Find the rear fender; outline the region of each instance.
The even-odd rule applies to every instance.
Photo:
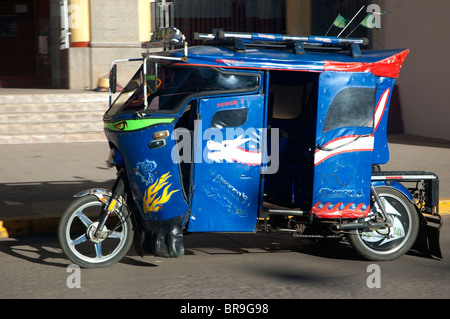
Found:
[[[393,181],[374,181],[372,183],[374,187],[384,186],[391,187],[396,189],[402,193],[413,203],[414,203],[414,198],[405,186],[397,182]]]

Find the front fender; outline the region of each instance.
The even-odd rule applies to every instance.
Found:
[[[104,196],[111,197],[112,195],[112,191],[108,189],[100,188],[92,188],[80,192],[74,195],[76,198],[85,196],[92,195],[96,196],[99,200],[99,201],[103,202],[105,200]]]

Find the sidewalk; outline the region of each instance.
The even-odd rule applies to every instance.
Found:
[[[108,168],[105,161],[108,155],[109,148],[106,142],[80,143],[4,145],[0,145],[0,162],[2,169],[0,176],[0,238],[13,237],[23,235],[56,233],[58,221],[65,208],[73,199],[73,195],[82,190],[95,187],[111,187],[115,178],[115,168]],[[433,172],[439,175],[440,183],[441,213],[450,213],[450,142],[433,140],[405,135],[393,135],[389,137],[391,157],[390,161],[382,170],[420,170]]]
[[[109,92],[99,92],[92,90],[83,90],[61,89],[37,89],[29,88],[31,89],[0,88],[0,101],[3,103],[9,102],[10,98],[12,103],[17,103],[23,101],[30,103],[34,100],[38,101],[38,102],[47,100],[54,102],[59,100],[57,99],[67,100],[67,99],[80,101],[84,101],[86,98],[92,101],[92,99],[100,101],[108,102]],[[19,95],[21,100],[17,101]]]
[[[52,143],[93,142],[101,142],[105,140],[102,121],[103,115],[108,107],[109,93],[81,90],[43,89],[16,89],[0,88],[0,144],[19,144]]]

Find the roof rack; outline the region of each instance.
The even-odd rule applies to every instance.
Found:
[[[185,37],[183,33],[178,29],[174,27],[168,27],[164,28],[159,28],[153,32],[149,41],[141,43],[141,47],[147,49],[147,54],[143,54],[144,57],[150,54],[149,49],[154,48],[163,48],[163,50],[171,50],[177,47],[184,46],[184,55],[182,59],[183,61],[187,61],[188,49],[188,45]]]
[[[176,46],[185,46],[187,45],[185,37],[183,33],[178,29],[174,27],[168,27],[164,28],[159,28],[154,31],[151,36],[150,40],[147,42],[143,42],[141,45],[142,48],[159,48],[161,47],[165,49],[169,49]]]
[[[305,54],[305,49],[304,45],[307,44],[316,47],[343,46],[350,46],[350,53],[353,57],[357,57],[361,56],[360,45],[367,45],[370,41],[366,38],[343,38],[327,36],[298,36],[277,34],[261,33],[229,32],[220,31],[216,34],[211,34],[194,32],[194,40],[215,41],[233,41],[235,51],[245,52],[245,48],[246,44],[262,44],[273,43],[289,45],[293,45],[293,51],[297,54]]]

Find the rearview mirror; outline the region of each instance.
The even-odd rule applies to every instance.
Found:
[[[109,84],[110,92],[112,93],[116,93],[117,74],[117,65],[115,64],[111,67],[109,77]]]

